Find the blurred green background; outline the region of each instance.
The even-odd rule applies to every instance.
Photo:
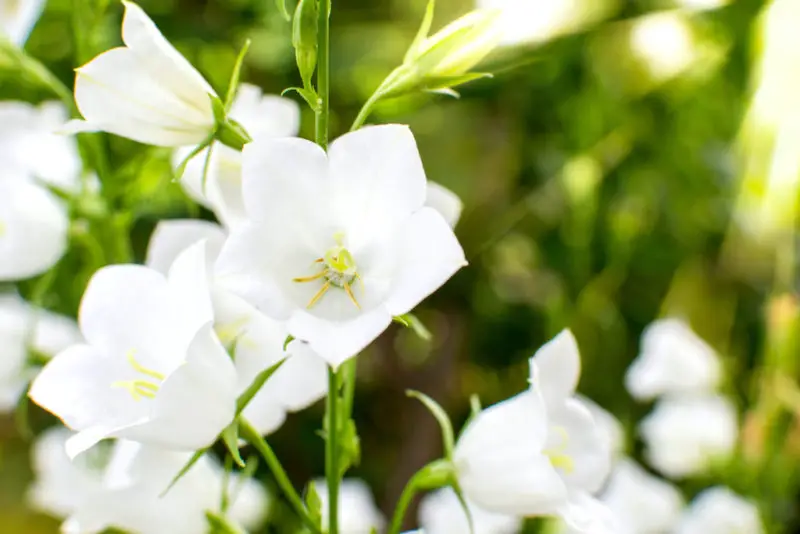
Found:
[[[544,27],[536,42],[495,52],[482,68],[496,74],[463,87],[461,100],[424,95],[381,104],[371,121],[409,123],[417,139],[429,179],[447,186],[461,197],[466,208],[456,231],[471,263],[417,311],[435,338],[425,343],[409,331],[394,326],[360,357],[355,414],[362,442],[362,464],[351,473],[370,482],[383,509],[390,510],[410,474],[440,453],[439,431],[433,419],[403,392],[412,387],[440,401],[459,423],[466,417],[473,392],[487,405],[525,388],[528,357],[563,326],[574,329],[585,363],[579,389],[615,414],[627,428],[628,451],[638,456],[635,424],[650,408],[633,402],[621,384],[625,369],[637,353],[640,333],[648,323],[663,315],[682,315],[723,356],[727,372],[724,388],[741,407],[744,431],[737,457],[707,479],[683,484],[688,496],[716,480],[758,500],[773,532],[798,531],[799,408],[777,395],[772,385],[779,377],[797,385],[796,182],[771,190],[770,167],[781,122],[800,117],[800,62],[790,52],[799,42],[768,48],[761,16],[769,2],[742,0],[716,10],[694,11],[660,0],[574,1],[567,21]],[[288,24],[280,17],[272,0],[141,0],[141,4],[176,47],[188,57],[222,94],[241,42],[253,39],[242,79],[275,94],[298,83]],[[332,136],[345,132],[364,100],[401,60],[418,27],[426,0],[334,0],[332,23]],[[172,178],[168,152],[107,136],[116,175],[116,222],[130,232],[133,245],[109,256],[142,261],[149,234],[159,219],[211,215],[190,204]],[[71,86],[74,67],[119,42],[120,4],[98,0],[52,0],[25,48]],[[56,532],[57,522],[26,512],[23,495],[30,478],[26,443],[12,415],[0,416],[0,532],[35,534]],[[323,444],[316,434],[323,409],[318,406],[291,418],[271,440],[298,487],[323,472]],[[74,315],[87,279],[99,265],[79,246],[60,265],[54,289],[45,306]],[[753,102],[758,85],[777,78],[759,75],[769,53],[785,98],[769,99],[774,113],[762,121]],[[0,97],[38,101],[53,96],[23,78],[4,72],[0,80]],[[438,0],[434,27],[438,28],[473,8],[468,0]],[[38,431],[51,421],[31,408],[30,423]],[[303,136],[313,135],[313,116],[305,108]],[[800,143],[780,150],[800,161]],[[655,11],[678,23],[651,24]],[[84,30],[77,40],[71,30],[75,23]]]

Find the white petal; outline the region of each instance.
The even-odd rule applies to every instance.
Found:
[[[441,214],[450,226],[451,228],[455,227],[460,218],[463,207],[462,201],[455,193],[443,186],[437,183],[428,181],[427,184],[426,206],[433,208]]]
[[[454,453],[459,482],[466,495],[478,505],[493,512],[524,516],[551,513],[566,497],[566,489],[558,473],[552,468],[549,458],[542,453],[546,437],[546,427],[547,417],[541,396],[535,390],[530,390],[483,410],[466,428],[458,440]]]
[[[338,515],[341,533],[368,534],[374,529],[381,530],[386,521],[376,505],[369,486],[359,479],[342,479],[339,490]],[[318,480],[314,482],[322,505],[323,514],[322,523],[323,530],[327,530],[329,520],[325,512],[328,508],[328,489],[324,480]]]
[[[250,221],[296,226],[306,217],[310,217],[312,222],[325,215],[321,211],[328,211],[331,196],[328,172],[328,160],[326,154],[318,145],[303,139],[288,138],[257,140],[246,145],[243,151],[243,174],[242,183],[245,208]],[[337,229],[331,229],[331,234]]]
[[[573,397],[589,410],[595,423],[605,439],[606,443],[605,448],[611,451],[612,458],[614,459],[622,455],[625,449],[625,431],[620,421],[612,414],[588,398],[578,394]]]
[[[213,114],[208,94],[217,94],[193,66],[166,40],[152,21],[137,4],[124,0],[125,12],[122,25],[122,38],[126,45],[139,59],[148,71],[151,78],[164,84],[188,106],[193,106],[203,115]]]
[[[66,208],[47,191],[39,186],[12,180],[0,181],[0,256],[3,260],[0,264],[0,281],[25,279],[42,273],[54,265],[66,251],[68,223]]]
[[[532,358],[530,362],[535,362],[539,370],[539,379],[541,383],[542,392],[549,405],[556,406],[574,392],[579,379],[581,366],[579,350],[575,339],[570,330],[566,329],[539,349]]]
[[[173,367],[180,363],[181,345],[182,340],[176,340],[172,330],[172,324],[178,313],[176,306],[170,298],[167,281],[160,273],[142,266],[130,265],[113,265],[101,269],[92,277],[82,299],[79,315],[81,330],[89,343],[123,363],[130,353],[144,366],[166,374]]]
[[[419,510],[420,525],[426,534],[463,534],[470,531],[468,519],[454,491],[450,488],[443,488],[425,496],[420,503]],[[518,517],[511,515],[493,513],[483,509],[468,501],[467,505],[469,509],[475,534],[517,534],[520,530],[522,520]]]
[[[392,315],[400,315],[408,312],[447,281],[454,273],[467,264],[463,250],[449,226],[437,212],[430,208],[423,208],[406,221],[400,229],[395,239],[398,262],[391,289],[391,295],[386,303],[386,307]]]
[[[120,437],[180,450],[195,450],[208,446],[214,442],[222,430],[234,419],[237,398],[236,373],[232,362],[214,334],[211,322],[198,333],[189,349],[185,364],[179,368],[163,383],[154,400],[155,408],[151,420],[122,430],[115,435]]]
[[[567,399],[563,404],[554,409],[548,405],[548,415],[550,422],[547,449],[553,453],[566,456],[571,464],[563,467],[554,462],[570,489],[576,489],[593,493],[599,490],[610,472],[611,462],[610,443],[595,422],[589,410],[576,399]]]
[[[210,261],[206,248],[206,241],[200,241],[191,245],[179,254],[170,268],[168,276],[169,295],[177,313],[170,318],[170,334],[179,350],[183,350],[195,336],[200,328],[213,320],[213,312],[210,286],[211,282],[207,267]]]
[[[764,530],[757,507],[751,502],[734,493],[729,489],[721,486],[717,486],[706,490],[697,496],[695,500],[675,531],[676,534],[726,534],[736,532],[752,534],[762,534]]]
[[[381,308],[377,308],[372,311],[360,314],[354,319],[338,322],[320,318],[303,311],[295,312],[289,320],[288,327],[290,333],[298,339],[308,342],[310,348],[335,369],[347,360],[355,356],[381,334],[390,324],[392,320],[391,314]]]
[[[659,478],[651,475],[630,459],[622,459],[617,464],[602,495],[603,502],[620,518],[633,528],[634,532],[671,532],[679,519],[684,503],[681,494],[676,487]]]
[[[145,65],[130,49],[116,48],[105,52],[77,70],[75,89],[76,103],[83,117],[97,128],[144,143],[163,146],[199,145],[208,135],[213,127],[214,121],[208,99],[208,115],[188,105],[157,79],[152,78]]]
[[[295,101],[288,98],[269,95],[262,95],[261,88],[248,84],[241,84],[237,95],[231,108],[230,116],[244,126],[253,139],[257,139],[273,137],[291,137],[297,135],[300,125],[300,107]]]
[[[159,222],[151,237],[147,252],[145,265],[161,273],[166,275],[175,260],[185,249],[199,241],[206,240],[207,255],[215,259],[226,239],[225,231],[218,225],[208,221],[185,219],[187,220],[167,220]]]
[[[299,411],[316,402],[326,396],[328,389],[328,367],[326,361],[310,349],[306,344],[295,341],[289,347],[291,355],[271,379],[268,383],[267,388],[273,388],[284,406],[290,411]]]
[[[625,378],[626,387],[633,397],[639,400],[649,400],[664,394],[682,394],[712,392],[716,387],[721,376],[721,364],[715,351],[692,331],[687,323],[677,319],[664,319],[652,323],[644,332],[642,338],[642,351],[629,368]]]
[[[229,493],[231,501],[228,516],[235,522],[243,526],[249,532],[257,531],[270,511],[271,505],[269,497],[264,488],[258,481],[251,478],[245,479],[232,475],[230,479],[230,486]]]
[[[401,125],[384,125],[363,128],[345,135],[332,142],[328,152],[338,220],[342,229],[346,231],[354,249],[392,230],[424,205],[426,194],[426,177],[414,137],[409,128]]]
[[[15,0],[17,1],[6,2],[4,6],[0,6],[0,35],[5,34],[11,42],[20,47],[24,44],[27,39],[29,34],[42,12],[45,4],[45,0]]]
[[[568,534],[635,534],[626,527],[607,506],[586,492],[572,492],[567,503],[559,509],[558,514],[566,524]]]
[[[123,388],[113,387],[114,383],[126,377],[128,371],[124,361],[106,357],[87,345],[76,345],[55,356],[42,370],[30,386],[29,397],[38,405],[57,416],[71,429],[88,432],[92,439],[81,439],[84,450],[111,433],[116,428],[137,422],[149,412],[146,403],[133,402],[129,393]]]

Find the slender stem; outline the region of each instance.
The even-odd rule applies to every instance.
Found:
[[[336,371],[329,369],[329,384],[326,411],[326,475],[329,507],[328,514],[328,534],[339,534],[338,521],[338,504],[340,477],[338,431],[338,418],[340,407],[339,381]]]
[[[399,499],[393,515],[388,534],[400,534],[405,516],[406,512],[417,492],[419,472],[418,471],[407,483]]]
[[[374,106],[380,99],[380,94],[377,90],[365,103],[362,107],[357,116],[355,120],[351,126],[350,131],[354,131],[360,128],[364,123],[367,119],[371,113]]]
[[[317,79],[318,109],[316,115],[316,134],[315,139],[317,144],[326,149],[328,144],[330,104],[329,100],[330,86],[330,57],[329,34],[329,24],[331,5],[331,0],[322,0],[319,2],[317,39],[318,49]]]
[[[323,534],[317,524],[310,516],[301,498],[294,488],[286,473],[272,449],[260,434],[251,424],[242,418],[240,418],[239,426],[240,432],[240,436],[256,448],[260,455],[263,457],[275,478],[276,482],[305,525],[315,534]]]

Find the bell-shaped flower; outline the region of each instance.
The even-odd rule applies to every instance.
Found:
[[[765,532],[758,509],[754,503],[740,496],[723,486],[717,486],[704,491],[695,498],[675,529],[675,534],[730,534],[734,533],[761,534]]]
[[[78,434],[68,442],[68,453],[73,457],[106,437],[119,437],[182,450],[195,450],[210,445],[234,417],[237,395],[237,377],[233,363],[214,332],[211,303],[206,289],[205,244],[201,242],[181,254],[167,276],[143,266],[119,265],[102,268],[92,277],[81,302],[79,324],[87,344],[73,345],[52,359],[33,382],[29,395],[33,401],[54,414]]]
[[[69,222],[66,207],[52,194],[44,188],[27,182],[21,178],[7,176],[0,179],[0,255],[3,259],[0,263],[0,281],[11,281],[29,278],[45,272],[57,262],[66,251]]]
[[[737,410],[729,399],[719,396],[692,396],[688,397],[665,398],[659,401],[652,412],[640,423],[639,430],[646,447],[645,456],[649,464],[663,474],[671,478],[680,478],[701,474],[707,470],[715,460],[723,460],[732,453],[736,444],[738,431]]]
[[[466,264],[464,252],[446,221],[435,210],[425,207],[426,178],[413,136],[406,126],[390,125],[364,128],[332,142],[327,155],[319,146],[301,139],[261,140],[245,145],[243,167],[243,192],[248,221],[233,230],[216,263],[218,282],[237,293],[275,320],[287,320],[289,334],[310,344],[311,349],[335,367],[354,356],[387,328],[393,317],[407,313]]]
[[[45,0],[0,0],[0,39],[5,37],[14,44],[21,47],[25,42],[41,14],[45,5]]]
[[[712,348],[692,331],[688,324],[678,319],[663,319],[655,322],[648,326],[642,337],[640,354],[627,371],[625,382],[628,390],[635,399],[642,400],[649,400],[664,394],[680,394],[712,392],[718,384],[721,376],[721,364],[718,356]]]
[[[420,503],[419,510],[419,522],[423,532],[427,534],[462,534],[470,532],[470,523],[461,503],[452,488],[443,488],[425,496]],[[487,511],[467,501],[474,534],[516,534],[520,531],[522,520],[516,516]]]
[[[144,534],[194,534],[208,531],[205,511],[218,512],[225,481],[222,469],[207,456],[202,457],[166,494],[162,495],[174,476],[188,461],[192,453],[171,451],[128,441],[120,441],[112,445],[106,442],[97,445],[73,461],[64,453],[64,444],[70,434],[59,429],[57,433],[44,435],[41,439],[47,439],[46,445],[39,443],[34,450],[35,481],[30,493],[33,504],[41,511],[66,520],[60,530],[66,534],[96,534],[112,528]],[[231,523],[246,528],[258,528],[263,521],[267,505],[266,493],[253,480],[243,480],[232,474],[228,481],[229,506],[226,516]]]
[[[221,227],[213,223],[195,220],[168,220],[158,224],[153,234],[148,248],[146,265],[166,275],[170,266],[183,251],[201,240],[205,240],[208,266],[207,290],[211,296],[214,315],[214,328],[219,338],[232,354],[237,373],[238,389],[240,395],[248,388],[260,372],[284,360],[281,366],[260,389],[244,410],[243,415],[262,435],[270,434],[281,426],[288,412],[295,412],[303,409],[324,397],[328,389],[327,364],[301,341],[294,340],[287,344],[288,333],[284,324],[268,318],[240,298],[216,284],[212,271],[212,267],[227,236]]]
[[[0,103],[0,163],[3,167],[5,175],[15,178],[40,181],[48,185],[70,193],[77,193],[82,165],[75,138],[54,133],[68,119],[68,112],[61,103],[52,101],[35,106],[25,102],[7,101]]]
[[[90,497],[103,488],[104,470],[108,460],[109,444],[101,444],[73,460],[68,457],[65,450],[65,443],[74,434],[64,427],[53,427],[42,433],[33,445],[31,458],[34,480],[27,493],[27,500],[35,510],[59,518],[64,518],[70,515]]]
[[[559,524],[558,534],[636,534],[605,504],[588,493],[584,492],[577,492],[571,496],[567,505],[561,509],[559,516],[561,520]]]
[[[624,454],[625,448],[625,431],[620,421],[612,414],[587,397],[578,394],[574,397],[590,412],[593,419],[599,430],[604,437],[611,455],[612,462],[617,460]]]
[[[184,170],[181,184],[189,196],[197,202],[213,211],[226,227],[231,228],[246,219],[242,194],[241,173],[241,152],[216,142],[211,149],[207,148],[202,150],[188,162]],[[253,139],[296,136],[299,130],[300,118],[300,108],[293,100],[271,95],[263,95],[258,87],[247,84],[241,84],[228,116],[243,126]],[[177,149],[172,161],[178,166],[192,151],[192,147]],[[204,168],[206,172],[204,183]]]
[[[0,344],[3,348],[0,360],[0,413],[12,410],[27,387],[28,383],[36,374],[36,370],[29,358],[30,352],[34,352],[39,358],[49,358],[71,345],[81,342],[82,338],[75,322],[69,318],[31,307],[15,294],[0,295]]]
[[[569,331],[565,331],[537,351],[531,362],[530,390],[481,411],[464,430],[456,445],[454,456],[459,483],[467,496],[478,505],[491,511],[521,516],[544,515],[557,515],[572,523],[571,515],[575,513],[578,522],[582,514],[583,493],[597,492],[610,470],[611,440],[595,423],[589,410],[573,395],[580,370],[580,362],[577,344]]]
[[[672,532],[680,517],[684,504],[681,493],[671,484],[650,474],[632,460],[626,458],[618,461],[600,498],[622,521],[630,527],[632,534],[650,534]]]
[[[364,481],[357,479],[343,479],[339,487],[338,502],[338,522],[340,534],[370,534],[376,530],[381,532],[386,520],[376,505],[370,488]],[[314,481],[314,486],[320,500],[322,515],[322,529],[327,532],[329,523],[328,512],[329,502],[328,490],[325,480],[319,479]]]
[[[104,131],[144,143],[160,146],[176,146],[200,145],[215,131],[216,121],[211,97],[217,94],[202,76],[163,36],[153,22],[136,3],[124,0],[125,12],[122,24],[122,36],[125,46],[106,51],[78,69],[75,84],[75,101],[86,122],[74,121],[67,126],[68,131]]]

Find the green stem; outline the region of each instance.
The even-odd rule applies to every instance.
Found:
[[[352,418],[352,413],[355,390],[357,367],[357,357],[353,357],[342,365],[343,397],[344,400],[342,409],[343,421]]]
[[[331,0],[321,0],[319,3],[317,40],[318,48],[317,81],[318,106],[316,116],[316,133],[315,140],[323,149],[327,149],[328,142],[330,106],[329,98],[330,88],[330,58],[329,35],[329,24],[331,5]]]
[[[417,472],[407,483],[399,499],[393,515],[388,534],[400,534],[405,516],[406,512],[417,492],[419,475],[420,477],[420,472]]]
[[[328,493],[328,519],[328,534],[338,534],[338,504],[340,477],[339,459],[340,455],[338,439],[339,429],[338,417],[340,409],[339,379],[335,370],[329,368],[329,384],[326,411],[326,477]]]
[[[272,449],[256,429],[248,422],[240,417],[239,427],[240,433],[240,437],[253,445],[266,462],[272,473],[275,478],[276,482],[305,525],[315,534],[323,534],[319,527],[309,514],[301,498],[294,488],[286,473]]]
[[[359,112],[355,120],[351,126],[350,131],[354,131],[360,128],[368,118],[372,111],[375,104],[380,100],[381,96],[379,91],[376,91],[365,103]]]

